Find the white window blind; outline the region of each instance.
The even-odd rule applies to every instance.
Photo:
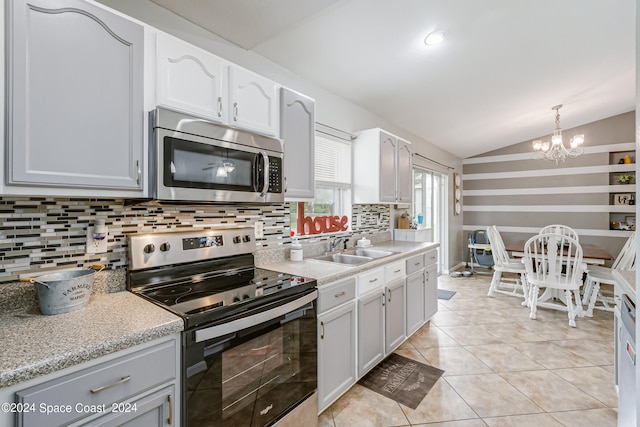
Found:
[[[315,179],[317,184],[327,184],[336,187],[350,187],[351,183],[351,146],[349,142],[335,140],[316,135],[315,142]]]

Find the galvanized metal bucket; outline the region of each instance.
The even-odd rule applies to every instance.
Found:
[[[105,268],[105,265],[97,264],[86,270],[74,270],[48,274],[40,276],[20,279],[21,281],[33,283],[37,291],[41,312],[46,315],[60,314],[80,309],[87,305],[90,297],[95,273]]]

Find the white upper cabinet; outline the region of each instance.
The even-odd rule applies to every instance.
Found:
[[[8,2],[7,58],[7,121],[6,194],[110,195],[141,196],[143,189],[142,177],[143,159],[143,66],[144,30],[142,26],[98,6],[78,0],[16,0]]]
[[[412,165],[410,143],[378,128],[357,132],[357,138],[353,143],[353,203],[411,203],[412,197]]]
[[[227,63],[220,58],[208,52],[166,34],[160,33],[157,36],[157,102],[159,106],[163,106],[195,114],[222,123],[228,120],[227,90],[226,71]]]
[[[230,124],[239,127],[272,136],[278,136],[279,126],[279,119],[278,86],[273,82],[259,75],[234,65],[229,65],[229,86]]]
[[[270,136],[279,136],[279,85],[259,75],[231,63],[213,54],[165,33],[158,32],[157,39],[156,58],[157,104],[163,106],[193,114],[216,122]]]
[[[281,88],[280,100],[281,104],[280,118],[281,122],[280,129],[280,136],[284,143],[285,160],[284,167],[286,190],[285,196],[287,200],[314,199],[315,190],[314,150],[315,144],[315,101],[311,98],[286,88]]]

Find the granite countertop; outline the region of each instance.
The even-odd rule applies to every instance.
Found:
[[[257,266],[264,269],[313,278],[317,280],[319,287],[325,284],[368,270],[417,254],[439,247],[439,243],[427,242],[391,241],[385,241],[376,243],[368,248],[391,251],[399,253],[390,256],[373,260],[373,261],[358,265],[351,265],[343,264],[327,261],[316,260],[311,258],[306,258],[301,261],[291,261],[289,260],[277,262],[265,263]]]
[[[36,309],[23,307],[0,314],[0,346],[2,350],[0,357],[0,387],[6,387],[69,367],[155,339],[174,334],[183,330],[183,319],[129,292],[125,292],[92,295],[87,306],[72,312],[49,316],[43,315]]]
[[[634,302],[636,299],[636,271],[616,270],[612,270],[612,274],[615,280],[617,285],[621,286],[624,293],[628,294]]]

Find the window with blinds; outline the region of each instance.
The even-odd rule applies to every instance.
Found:
[[[316,136],[315,143],[315,176],[316,184],[342,187],[348,189],[351,185],[351,146],[349,142],[335,140],[319,136]]]
[[[299,210],[304,209],[303,215],[312,217],[330,215],[347,216],[351,219],[351,145],[350,141],[345,141],[316,133],[315,144],[315,199],[310,202],[291,203],[291,230],[296,230]]]

